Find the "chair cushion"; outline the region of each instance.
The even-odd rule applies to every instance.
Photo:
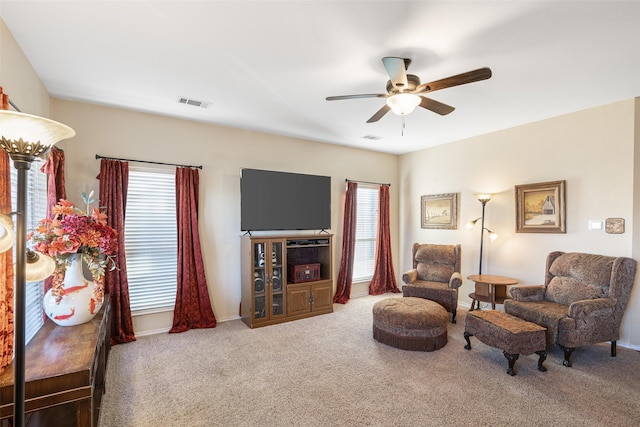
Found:
[[[569,305],[574,302],[587,299],[606,298],[608,295],[608,286],[607,288],[582,282],[573,278],[567,277],[553,277],[547,288],[545,299],[554,302],[565,305]]]
[[[557,303],[567,305],[580,300],[608,297],[613,262],[613,258],[599,255],[576,253],[566,253],[555,259],[548,271],[554,276],[548,284],[545,299]]]
[[[427,281],[446,282],[448,283],[451,276],[454,273],[456,260],[455,245],[438,245],[426,244],[418,247],[415,254],[415,260],[417,263],[416,269],[418,273],[418,279]]]
[[[554,260],[549,270],[550,273],[556,276],[572,277],[580,281],[603,287],[609,287],[611,278],[613,265],[615,258],[607,256],[581,253],[565,253]]]
[[[506,313],[547,328],[546,337],[548,343],[558,343],[559,325],[559,321],[568,316],[569,306],[549,301],[532,301],[524,302],[507,299],[504,303],[504,309]]]
[[[433,263],[419,263],[416,268],[418,275],[419,280],[434,282],[446,282],[447,286],[450,278],[454,272],[454,265],[449,265]]]
[[[413,297],[422,298],[437,302],[449,312],[453,312],[453,309],[457,309],[458,291],[456,288],[450,288],[447,283],[428,281],[416,281],[416,282],[402,286],[403,297]]]

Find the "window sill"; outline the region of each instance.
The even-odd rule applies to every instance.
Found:
[[[131,312],[132,317],[154,314],[166,312],[173,312],[175,306],[169,306],[165,307],[161,307],[132,311],[132,314]]]

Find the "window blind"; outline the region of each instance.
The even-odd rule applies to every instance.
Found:
[[[46,217],[47,195],[47,175],[39,170],[43,162],[36,161],[31,164],[31,168],[27,172],[27,198],[26,202],[27,210],[25,219],[27,231],[35,228],[40,220]],[[38,282],[27,282],[25,292],[26,296],[25,303],[25,342],[28,343],[30,339],[34,336],[44,323],[43,311],[44,281]],[[13,161],[11,161],[11,187],[12,209],[14,212],[17,208],[17,171],[13,166]],[[27,247],[32,248],[31,242],[27,242]],[[14,247],[14,262],[15,260],[15,245]]]
[[[375,256],[378,220],[378,187],[359,184],[357,190],[357,209],[356,232],[356,239],[354,257],[354,265],[352,277],[352,282],[359,282],[369,280],[372,278],[375,266]]]
[[[132,314],[142,314],[154,311],[164,311],[171,310],[175,304],[177,275],[177,236],[175,194],[175,170],[129,167],[129,181],[125,221],[125,246],[131,309]]]

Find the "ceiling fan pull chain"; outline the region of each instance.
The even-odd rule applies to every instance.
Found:
[[[405,122],[405,118],[406,117],[402,116],[402,129],[401,136],[404,136]]]

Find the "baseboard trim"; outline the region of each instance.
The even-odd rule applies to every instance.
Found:
[[[169,332],[171,328],[160,328],[162,329],[148,330],[140,333],[136,333],[135,336],[136,338],[140,337],[167,333]]]
[[[357,298],[362,297],[369,296],[369,294],[367,291],[366,293],[362,292],[363,293],[359,293],[351,295],[351,298]]]
[[[158,329],[150,330],[138,333],[134,333],[136,338],[141,337],[159,334],[164,334],[169,332],[171,328],[160,328]],[[219,323],[223,323],[229,321],[235,320],[239,320],[242,318],[239,316],[232,316],[232,317],[220,320],[216,318],[218,324]]]

